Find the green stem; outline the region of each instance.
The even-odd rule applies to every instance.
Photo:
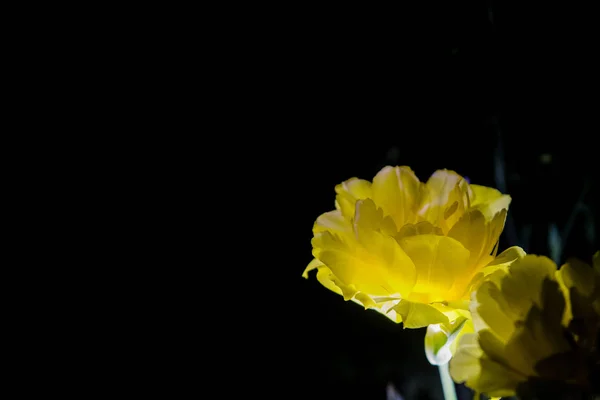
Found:
[[[455,388],[454,383],[449,373],[449,363],[447,363],[442,365],[438,365],[440,376],[441,381],[445,400],[457,400],[457,397]]]

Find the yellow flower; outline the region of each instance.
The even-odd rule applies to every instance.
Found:
[[[468,304],[470,290],[484,275],[505,267],[524,253],[520,248],[511,248],[495,259],[499,237],[502,231],[511,197],[491,188],[470,184],[454,171],[438,170],[423,184],[409,167],[387,167],[382,169],[371,182],[354,178],[336,186],[336,210],[325,213],[318,217],[314,225],[312,242],[314,259],[302,274],[307,277],[310,270],[317,269],[316,277],[323,286],[368,308],[377,310],[396,322],[403,322],[406,328],[417,328],[435,324],[443,324],[438,327],[447,338],[469,317]],[[436,339],[434,346],[438,351],[445,344]]]
[[[571,260],[557,272],[555,263],[543,256],[528,255],[512,264],[506,272],[498,272],[484,282],[473,294],[471,310],[476,333],[464,335],[460,341],[458,350],[450,363],[450,373],[454,380],[489,396],[512,396],[516,394],[525,397],[535,395],[550,398],[563,398],[561,391],[585,390],[588,384],[588,362],[592,351],[597,351],[595,343],[600,326],[600,266],[597,252],[594,258],[594,268],[578,260]]]

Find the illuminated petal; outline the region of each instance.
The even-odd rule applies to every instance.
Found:
[[[422,221],[415,224],[409,223],[404,225],[396,235],[396,239],[399,240],[405,237],[425,234],[444,235],[440,227],[436,227],[427,221]]]
[[[380,231],[388,236],[396,236],[397,232],[395,224],[390,216],[384,216],[382,209],[377,207],[372,199],[365,199],[356,201],[356,209],[353,223],[354,233],[360,230],[373,231]]]
[[[399,242],[402,248],[414,263],[417,273],[416,283],[413,289],[415,295],[410,294],[415,300],[418,296],[420,301],[429,303],[449,300],[445,296],[454,283],[454,279],[468,269],[469,251],[454,239],[442,236],[432,235],[419,235],[402,238]],[[429,297],[426,301],[420,296],[425,294]]]
[[[484,245],[486,244],[487,234],[486,230],[487,228],[486,220],[480,210],[473,210],[464,214],[461,218],[451,229],[448,233],[448,236],[457,240],[471,253],[470,258],[470,264],[473,265],[477,264],[477,263],[484,252]]]
[[[388,167],[383,168],[374,178],[372,188],[374,201],[377,206],[382,208],[385,215],[390,216],[398,229],[407,223],[416,222],[416,217],[415,213],[419,203],[420,189],[421,183],[411,169],[405,166],[399,167]]]
[[[313,227],[313,234],[325,231],[331,231],[329,232],[340,234],[351,233],[352,231],[350,221],[344,218],[340,210],[333,211],[327,212],[318,217]]]
[[[372,201],[357,202],[357,208],[359,215],[355,223],[356,241],[352,238],[346,238],[327,232],[319,232],[313,239],[313,255],[327,266],[344,285],[348,286],[353,285],[359,291],[372,295],[384,296],[398,293],[404,295],[410,292],[416,279],[416,274],[414,264],[394,239],[379,232],[369,229],[373,227]]]
[[[312,270],[324,265],[322,262],[315,258],[310,262],[304,271],[302,275],[303,277],[307,279],[308,277],[308,273]]]
[[[425,186],[425,193],[422,197],[419,211],[419,215],[436,226],[440,226],[444,232],[448,231],[456,221],[458,221],[464,212],[469,207],[471,192],[468,183],[460,175],[453,171],[445,170],[437,170],[432,175],[427,182]]]
[[[379,230],[382,224],[384,217],[382,208],[377,208],[372,198],[356,201],[356,207],[354,221],[354,231],[360,230],[367,231],[375,231]]]
[[[499,270],[501,270],[506,273],[508,272],[508,268],[511,264],[520,259],[526,256],[526,254],[523,249],[517,246],[512,246],[504,251],[482,269],[484,276],[487,276]]]
[[[412,302],[405,300],[401,300],[397,305],[392,308],[395,311],[402,317],[403,324],[405,328],[419,328],[427,326],[431,324],[444,323],[449,322],[446,316],[435,308],[430,305],[421,303]]]
[[[499,288],[501,285],[501,281],[508,272],[508,268],[511,264],[527,255],[519,246],[514,246],[505,250],[474,276],[468,286],[467,293],[471,293],[475,291],[484,280],[494,282]]]
[[[473,192],[473,201],[472,199],[471,207],[481,210],[488,220],[491,220],[496,214],[502,210],[508,210],[512,198],[508,195],[504,195],[499,191],[493,188],[477,185],[470,185]]]
[[[338,208],[346,218],[351,219],[354,215],[356,201],[361,199],[372,198],[371,182],[356,178],[352,178],[336,186],[335,190],[337,194],[336,199],[336,208]]]
[[[415,285],[417,274],[415,266],[411,258],[407,255],[394,238],[377,231],[383,221],[381,209],[375,209],[375,203],[368,199],[356,202],[356,218],[354,224],[355,235],[362,246],[357,249],[365,249],[361,254],[362,259],[375,265],[382,270],[381,274],[386,278],[386,286],[389,295],[398,293],[405,298]]]
[[[355,296],[355,300],[359,301],[361,305],[362,305],[366,308],[364,309],[372,308],[376,307],[376,304],[368,294],[358,292]]]
[[[351,290],[349,291],[347,290],[345,296],[343,290],[339,286],[335,284],[336,279],[337,280],[329,268],[323,267],[318,269],[317,274],[317,279],[323,286],[332,291],[340,295],[344,296],[345,300],[350,294],[350,299],[353,294]]]
[[[326,265],[339,280],[346,286],[354,285],[357,290],[364,291],[372,294],[385,295],[389,294],[389,288],[380,265],[368,259],[363,258],[356,243],[344,241],[341,237],[326,231],[316,234],[312,241],[313,247],[313,255]]]
[[[498,248],[497,247],[500,236],[504,228],[505,223],[507,214],[507,210],[504,209],[494,215],[491,222],[488,225],[487,233],[488,233],[486,244],[483,251],[484,257],[492,253],[494,257],[497,253]]]
[[[469,310],[469,301],[449,301],[451,302],[439,303],[432,303],[431,305],[438,310],[448,317],[449,321],[452,323],[456,320],[462,317],[469,319],[471,318],[471,314]]]

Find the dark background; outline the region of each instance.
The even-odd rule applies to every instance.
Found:
[[[260,76],[248,76],[266,101],[258,106],[259,131],[273,132],[253,156],[262,169],[258,179],[270,189],[263,216],[257,220],[266,236],[261,236],[257,277],[265,282],[258,313],[269,322],[255,332],[260,353],[267,358],[251,363],[261,393],[275,391],[275,398],[386,399],[386,387],[391,383],[405,399],[442,399],[437,368],[428,364],[423,349],[424,330],[406,330],[374,312],[364,310],[322,287],[313,275],[306,281],[300,276],[311,257],[312,224],[319,215],[334,208],[334,186],[353,176],[370,180],[385,165],[409,165],[423,182],[437,169],[448,168],[468,177],[472,183],[495,187],[512,196],[509,218],[500,242],[500,251],[512,245],[521,245],[527,252],[552,256],[547,233],[554,224],[564,246],[559,262],[573,256],[589,259],[598,246],[598,136],[596,77],[593,61],[592,24],[586,10],[574,5],[471,2],[425,3],[382,10],[342,7],[335,9],[290,12],[267,30],[269,60]],[[459,388],[460,399],[471,395]],[[251,141],[262,135],[252,132]]]

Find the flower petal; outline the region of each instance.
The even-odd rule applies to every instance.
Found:
[[[454,171],[446,170],[437,170],[430,177],[425,186],[425,194],[423,195],[419,210],[419,215],[436,226],[440,226],[444,232],[447,232],[469,207],[471,192],[468,184],[465,179]]]
[[[523,316],[527,313],[533,303],[541,307],[541,301],[542,285],[545,278],[553,279],[556,272],[556,265],[548,258],[544,256],[526,255],[525,257],[514,262],[509,269],[509,274],[503,278],[501,290],[511,310],[513,310]]]
[[[339,236],[327,231],[316,234],[312,240],[313,250],[313,255],[326,265],[341,282],[344,286],[354,285],[358,290],[367,292],[372,294],[387,295],[389,292],[386,281],[382,273],[380,266],[363,257],[358,251],[358,247],[355,242],[343,239]]]
[[[419,328],[427,326],[431,324],[446,323],[448,322],[448,318],[442,313],[435,308],[428,304],[412,302],[405,300],[401,300],[397,305],[391,308],[395,311],[402,317],[402,321],[405,328]]]
[[[508,267],[513,263],[518,260],[522,258],[526,255],[525,251],[521,248],[517,246],[512,246],[504,251],[482,269],[483,273],[486,277],[498,270],[501,270],[508,274]]]
[[[318,269],[317,275],[317,279],[322,285],[335,292],[343,296],[346,301],[350,300],[356,295],[357,291],[353,285],[346,285],[342,282],[333,274],[331,270],[325,267],[323,267]]]
[[[461,275],[468,267],[469,251],[454,239],[442,236],[427,234],[407,237],[399,241],[401,247],[413,261],[417,272],[417,280],[413,289],[414,293],[413,298],[428,303],[453,300],[445,297],[453,284],[456,277]],[[423,299],[423,295],[427,295],[427,299]]]
[[[585,297],[591,297],[595,288],[596,274],[595,270],[587,264],[577,259],[570,259],[561,268],[557,273],[557,278],[562,281],[565,286],[569,289],[575,287],[580,294]]]
[[[496,189],[488,187],[472,184],[470,186],[473,192],[473,199],[471,205],[471,207],[481,210],[488,220],[491,220],[496,214],[502,210],[508,210],[512,198],[508,195],[505,195]]]
[[[530,376],[538,375],[534,368],[538,362],[555,354],[566,352],[572,348],[564,336],[561,321],[565,306],[565,301],[557,282],[545,278],[540,289],[543,304],[539,308],[536,304],[530,309],[523,324],[519,325],[515,334],[505,347],[505,356],[510,362],[511,368]]]
[[[312,270],[324,265],[322,262],[315,258],[315,259],[312,260],[305,269],[302,275],[304,278],[308,279],[308,273]]]
[[[365,250],[362,254],[363,259],[375,262],[379,267],[383,269],[383,274],[386,278],[387,287],[390,291],[388,295],[399,294],[403,297],[407,296],[415,285],[417,275],[415,266],[411,258],[407,255],[394,238],[378,231],[384,224],[383,214],[380,208],[376,208],[372,200],[367,199],[358,201],[356,205],[356,217],[354,223],[354,231],[358,242],[362,245],[359,249],[361,248]]]
[[[355,295],[354,299],[357,301],[367,309],[376,307],[376,304],[369,295],[360,292]]]
[[[343,234],[352,232],[350,221],[344,218],[340,210],[334,210],[320,215],[317,219],[313,227],[313,234],[325,231],[329,231],[333,233]]]
[[[460,242],[466,249],[470,251],[470,265],[476,265],[481,257],[485,254],[484,247],[487,238],[487,226],[485,216],[478,210],[471,210],[463,215],[457,223],[452,227],[448,233],[448,236],[453,238]]]
[[[594,343],[596,334],[600,328],[600,275],[594,268],[580,260],[576,259],[570,259],[556,274],[564,296],[567,300],[565,314],[563,318],[563,323],[570,328],[568,329],[577,335],[580,346],[584,346],[583,342]]]
[[[409,223],[404,225],[400,230],[395,237],[397,240],[401,239],[405,237],[426,234],[443,235],[441,228],[434,226],[430,222],[426,221],[422,221],[415,224]]]
[[[340,210],[345,217],[349,219],[354,216],[355,206],[356,201],[361,199],[372,198],[371,182],[356,178],[352,178],[336,186],[335,190],[337,194],[336,199],[336,208]]]
[[[313,255],[326,265],[345,286],[353,285],[357,290],[371,295],[384,296],[394,295],[398,293],[404,296],[411,291],[416,279],[415,267],[412,261],[393,238],[374,230],[368,229],[373,226],[373,220],[363,216],[370,215],[368,208],[372,205],[372,201],[360,202],[356,203],[359,216],[355,222],[355,238],[339,236],[330,232],[318,232],[313,239]],[[363,212],[363,206],[367,211]]]
[[[478,378],[481,373],[481,368],[479,360],[483,356],[483,352],[480,347],[478,341],[478,336],[475,334],[466,334],[459,340],[459,344],[457,352],[450,362],[449,368],[450,374],[453,380],[458,383],[462,383],[465,382],[470,388],[477,389]]]
[[[481,284],[474,295],[474,300],[471,305],[472,309],[473,323],[477,332],[486,329],[491,330],[503,343],[507,343],[514,332],[519,315],[512,312],[503,298],[500,289],[493,283],[488,281]]]
[[[421,183],[411,169],[405,166],[399,167],[386,166],[374,177],[372,188],[374,201],[377,206],[382,208],[385,215],[391,216],[395,224],[398,229],[407,223],[416,222],[416,217],[415,213],[419,203]]]

